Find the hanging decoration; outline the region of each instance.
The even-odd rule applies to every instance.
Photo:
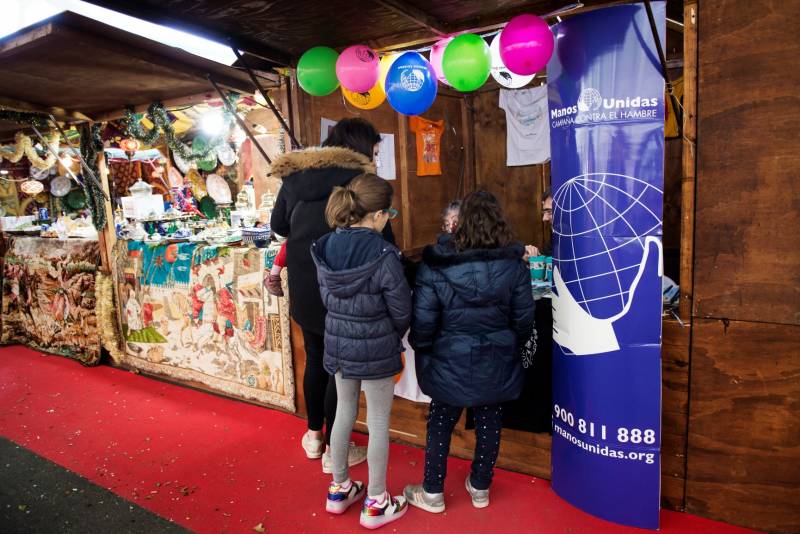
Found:
[[[225,123],[220,133],[208,140],[203,152],[196,152],[188,145],[178,139],[163,103],[155,102],[148,107],[146,118],[156,126],[148,130],[140,124],[140,118],[136,116],[132,107],[126,108],[125,113],[126,130],[127,134],[146,145],[154,145],[163,132],[164,140],[171,151],[179,157],[188,162],[210,158],[209,153],[214,152],[220,144],[226,142],[234,119],[227,111],[223,115]]]
[[[341,53],[336,61],[336,75],[342,87],[355,93],[360,93],[368,91],[377,83],[379,75],[379,56],[370,48],[363,45],[355,45],[347,48]]]
[[[34,141],[22,132],[15,133],[15,145],[0,147],[0,161],[5,159],[13,163],[19,162],[23,156],[27,157],[33,167],[37,169],[43,170],[52,168],[56,164],[57,160],[55,155],[58,151],[58,146],[61,136],[57,133],[51,133],[46,138],[47,144],[54,149],[45,158],[41,158],[36,150]]]
[[[439,41],[432,46],[429,57],[430,57],[430,62],[437,77],[438,81],[448,86],[450,86],[442,69],[442,61],[445,50],[447,46],[453,39],[453,37],[447,37]]]
[[[389,70],[391,66],[401,54],[397,53],[391,53],[384,56],[380,59],[380,68],[378,84],[385,94],[386,86],[386,78]]]
[[[437,81],[430,63],[420,54],[416,52],[405,52],[390,66],[386,79],[386,94],[391,106],[400,113],[407,115],[419,115],[428,110],[435,100],[437,93]]]
[[[15,110],[0,110],[0,121],[12,122],[36,127],[38,129],[46,129],[50,127],[50,124],[48,118],[38,114],[34,113],[14,111]]]
[[[447,80],[457,91],[468,92],[476,90],[482,86],[488,78],[491,66],[491,58],[489,48],[483,38],[475,34],[463,34],[456,37],[447,45],[442,58],[442,69]]]
[[[512,18],[500,34],[499,39],[500,56],[508,70],[519,75],[534,75],[546,66],[553,52],[554,44],[553,34],[548,25],[543,19],[531,14],[522,14]]]
[[[90,125],[82,125],[80,132],[81,136],[80,141],[81,156],[96,178],[100,176],[98,165],[98,154],[103,154],[104,146],[101,133],[103,128],[99,123]],[[83,179],[83,192],[92,216],[93,224],[99,233],[105,228],[107,220],[106,215],[104,194],[97,180]],[[78,190],[67,194],[67,203],[72,206],[77,205],[77,200],[70,202],[72,196],[77,197]]]
[[[137,140],[132,138],[128,138],[120,141],[119,146],[125,153],[129,160],[131,160],[140,147],[140,142]]]
[[[389,54],[381,58],[379,62],[379,73],[377,81],[372,88],[365,92],[357,93],[348,90],[343,86],[341,90],[345,98],[350,104],[359,109],[368,110],[376,109],[386,100],[385,85],[386,78],[388,71],[392,64],[399,56],[399,54]]]
[[[338,88],[339,84],[336,74],[336,66],[338,55],[332,48],[321,46],[309,49],[301,57],[297,66],[297,76],[298,82],[302,89],[313,96],[325,96],[330,94]]]
[[[491,76],[502,86],[511,89],[515,89],[522,88],[533,80],[536,75],[519,75],[512,72],[504,65],[500,56],[500,40],[499,35],[494,37],[490,46],[491,62]]]

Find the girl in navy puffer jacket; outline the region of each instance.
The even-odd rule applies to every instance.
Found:
[[[389,219],[398,214],[391,206],[392,187],[374,174],[362,174],[344,187],[335,188],[328,202],[325,218],[335,230],[312,244],[311,253],[316,265],[321,297],[326,309],[324,347],[324,366],[329,373],[335,376],[338,399],[336,414],[331,436],[331,454],[333,462],[333,481],[329,486],[326,510],[339,515],[365,494],[362,482],[350,480],[348,472],[349,438],[357,416],[359,395],[363,384],[367,405],[369,486],[359,522],[367,528],[376,528],[399,518],[408,510],[404,497],[392,497],[385,491],[389,444],[389,421],[394,392],[394,376],[402,370],[402,338],[409,326],[411,314],[411,293],[405,278],[399,250],[384,240],[380,234]]]
[[[458,226],[454,236],[443,236],[437,245],[427,247],[423,253],[423,264],[417,274],[414,292],[414,311],[410,339],[416,354],[416,371],[421,390],[432,398],[428,419],[424,484],[407,486],[405,495],[410,504],[431,512],[444,512],[443,491],[451,435],[464,407],[474,407],[476,423],[476,445],[471,473],[464,483],[475,507],[481,508],[489,505],[489,489],[499,449],[501,425],[501,403],[518,397],[521,392],[523,376],[517,346],[525,341],[531,332],[534,310],[528,267],[523,260],[524,247],[514,242],[497,200],[489,193],[480,191],[468,195],[461,206]]]

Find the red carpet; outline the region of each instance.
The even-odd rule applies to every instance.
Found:
[[[321,474],[320,464],[306,459],[298,443],[306,422],[294,416],[157,381],[106,366],[87,368],[62,357],[46,356],[18,347],[0,348],[0,434],[154,512],[199,533],[251,532],[261,522],[268,533],[293,532],[361,532],[356,508],[341,517],[330,517],[323,509],[328,476]],[[583,514],[554,495],[547,481],[499,470],[492,489],[492,504],[487,510],[473,510],[462,486],[469,462],[451,458],[447,483],[447,513],[437,516],[413,509],[399,522],[382,529],[389,532],[480,532],[527,533],[642,532],[623,528]],[[421,479],[423,450],[393,444],[391,452],[389,483],[391,491],[400,493],[404,485]],[[717,534],[749,531],[680,513],[662,512],[662,532]],[[353,477],[365,481],[366,465],[355,467]]]

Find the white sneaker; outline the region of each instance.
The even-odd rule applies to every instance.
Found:
[[[363,446],[357,446],[351,441],[348,454],[348,465],[351,466],[357,465],[367,460],[367,447]],[[333,464],[332,457],[329,452],[322,453],[322,471],[326,474],[332,474],[333,470]]]
[[[429,493],[425,491],[422,485],[407,485],[404,490],[404,495],[408,503],[413,506],[432,513],[441,513],[445,511],[445,505],[443,493]]]
[[[359,481],[353,481],[348,489],[344,490],[338,483],[330,482],[326,504],[326,511],[333,514],[340,515],[347,511],[351,505],[364,496],[365,490],[363,483]]]
[[[309,459],[318,459],[322,457],[324,449],[324,444],[322,440],[311,438],[307,431],[302,437],[301,444],[306,454]]]
[[[484,508],[489,506],[489,490],[479,490],[474,488],[471,483],[471,477],[468,473],[465,483],[466,489],[470,495],[474,508]]]
[[[387,493],[384,496],[383,502],[380,504],[375,500],[368,497],[365,501],[360,516],[360,525],[368,529],[376,529],[401,518],[408,511],[408,504],[405,498],[401,496],[392,496]]]

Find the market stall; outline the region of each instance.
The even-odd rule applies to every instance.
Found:
[[[261,97],[253,99],[253,82],[238,71],[67,12],[6,38],[3,53],[8,72],[0,89],[0,130],[15,141],[1,149],[5,235],[2,343],[25,343],[37,349],[70,356],[90,365],[100,362],[102,345],[112,363],[235,397],[294,410],[294,386],[287,300],[269,295],[261,284],[278,250],[267,225],[278,184],[268,179],[263,164],[282,149],[284,133]],[[19,89],[18,82],[43,67],[53,72],[26,97]],[[84,78],[56,94],[47,82],[71,76],[80,67]],[[81,66],[77,58],[99,47],[109,52],[102,63]],[[277,91],[277,76],[264,74],[261,83]],[[57,55],[63,62],[48,62]]]

